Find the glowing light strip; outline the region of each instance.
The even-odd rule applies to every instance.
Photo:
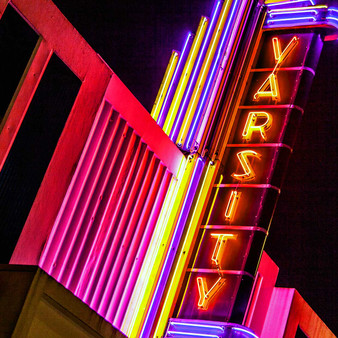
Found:
[[[270,188],[278,191],[279,193],[280,191],[281,190],[277,187],[270,184],[249,184],[237,183],[235,184],[224,184],[214,185],[214,187],[227,188],[261,188],[266,189]]]
[[[193,75],[190,77],[188,88],[185,93],[184,98],[179,110],[178,117],[183,116],[184,113],[186,108],[186,104],[188,103],[188,99],[190,98],[192,88],[195,83],[195,79],[199,70],[200,70],[200,64],[204,55],[206,47],[209,42],[209,38],[212,31],[214,27],[216,20],[217,17],[219,13],[219,9],[222,1],[218,0],[216,4],[215,8],[213,12],[212,18],[208,27],[201,50],[200,50],[198,59],[194,67]],[[177,143],[176,136],[177,128],[181,127],[179,126],[180,119],[181,118],[177,118],[173,131],[173,136],[172,140]]]
[[[105,316],[106,314],[100,306],[102,300],[104,300],[105,288],[111,278],[114,268],[118,262],[118,257],[121,243],[124,243],[126,247],[129,247],[133,230],[137,227],[138,219],[141,215],[143,208],[143,204],[145,204],[148,192],[152,182],[152,174],[157,170],[156,157],[151,153],[151,160],[149,166],[146,167],[144,173],[144,178],[142,181],[142,177],[137,177],[135,180],[134,192],[130,194],[129,199],[130,206],[125,208],[123,215],[117,225],[116,232],[105,238],[104,244],[100,251],[100,264],[95,266],[94,273],[92,273],[86,294],[86,300],[89,304],[91,308],[98,309],[98,313]],[[90,296],[90,304],[88,298]]]
[[[178,58],[179,54],[175,51],[173,51],[166,70],[165,74],[164,79],[160,87],[160,89],[155,101],[154,105],[152,109],[151,115],[155,121],[157,121],[164,100],[171,80],[178,61]]]
[[[328,20],[332,20],[338,22],[338,18],[337,17],[327,16],[326,19]],[[334,23],[331,24],[335,26],[334,27],[338,29],[338,26]]]
[[[267,234],[267,230],[263,228],[255,226],[247,226],[232,224],[234,225],[210,225],[206,224],[201,226],[201,229],[221,230],[229,230],[248,231],[258,231]]]
[[[172,97],[173,91],[175,91],[176,87],[177,84],[176,79],[180,74],[182,61],[186,59],[187,47],[190,40],[193,35],[192,33],[189,33],[184,44],[184,46],[176,67],[167,92],[162,106],[161,109],[157,122],[160,126],[163,126]]]
[[[338,15],[338,9],[334,8],[335,7],[331,7],[327,10],[330,12],[336,12]]]
[[[121,286],[124,288],[122,296],[119,298],[120,300],[119,304],[116,305],[115,310],[116,313],[114,319],[113,324],[118,327],[120,327],[122,319],[125,313],[127,308],[135,286],[137,281],[138,276],[142,267],[144,260],[144,256],[151,247],[151,239],[156,229],[154,229],[144,237],[146,238],[150,236],[150,240],[147,239],[148,243],[146,246],[140,245],[140,252],[137,253],[137,257],[141,257],[141,259],[135,260],[132,266],[131,272],[137,269],[137,273],[130,274],[130,267],[125,264],[125,270],[126,276],[129,272],[129,277],[126,283]],[[157,196],[152,213],[149,218],[152,222],[156,221],[155,228],[158,222],[166,202],[166,198],[171,194],[170,186],[171,187],[173,182],[171,174],[167,170],[162,181],[160,191],[162,193]],[[170,182],[167,180],[170,179]],[[144,239],[141,240],[144,242]]]
[[[157,167],[147,194],[146,200],[144,202],[144,206],[135,227],[129,227],[125,233],[121,246],[117,253],[113,268],[114,273],[110,274],[108,281],[105,286],[105,290],[98,309],[98,313],[106,313],[105,318],[111,322],[115,316],[116,310],[119,304],[123,301],[122,294],[132,293],[133,285],[132,280],[137,278],[140,266],[142,264],[150,239],[157,217],[156,210],[159,207],[157,203],[162,204],[157,200],[158,194],[162,194],[160,188],[162,183],[165,167],[160,164]]]
[[[187,261],[189,255],[187,254],[192,248],[192,242],[198,227],[198,222],[205,203],[208,192],[216,170],[219,166],[218,161],[215,166],[214,162],[210,162],[205,175],[203,181],[192,216],[187,229],[186,236],[184,239],[181,251],[179,255],[178,261],[175,267],[173,275],[162,308],[157,325],[155,329],[154,336],[161,336],[165,333],[166,324],[169,318],[172,307],[180,281],[182,277]]]
[[[243,110],[244,109],[248,110],[249,109],[274,109],[272,108],[281,109],[295,109],[299,110],[302,114],[304,114],[304,110],[300,107],[296,105],[292,104],[277,104],[275,105],[264,105],[246,106],[239,106],[238,110],[239,109]]]
[[[268,15],[272,18],[278,15],[286,15],[293,14],[291,15],[298,14],[304,14],[313,13],[316,15],[318,15],[319,11],[314,9],[306,9],[299,8],[299,9],[291,11],[287,10],[289,9],[281,10],[272,10],[268,12]]]
[[[65,255],[65,250],[67,250],[67,241],[73,241],[72,234],[74,231],[74,226],[76,232],[76,226],[78,221],[79,213],[81,214],[86,205],[90,199],[90,195],[93,188],[91,184],[95,186],[103,169],[104,164],[109,152],[107,147],[101,154],[99,145],[97,146],[93,160],[91,160],[90,166],[87,172],[85,172],[82,178],[80,190],[77,195],[73,192],[75,202],[66,206],[67,210],[71,209],[70,213],[62,213],[57,224],[58,232],[60,237],[57,241],[54,237],[52,245],[57,246],[48,256],[52,256],[52,260],[63,262]],[[121,125],[123,129],[123,133],[127,133],[128,127],[119,117],[113,126],[111,125],[107,126],[108,133],[111,133],[110,137],[109,145],[113,144],[119,134],[119,128]],[[53,265],[46,271],[57,278],[59,275],[60,270],[64,268],[62,264]],[[117,140],[116,154],[119,153],[123,143],[122,139]],[[111,161],[114,165],[118,155],[114,155]],[[108,135],[104,135],[100,141],[104,143],[103,138]],[[61,227],[63,231],[59,231]],[[96,170],[92,171],[94,167]],[[89,187],[89,193],[87,190]]]
[[[217,274],[228,275],[247,276],[253,278],[253,275],[243,270],[222,270],[210,268],[189,268],[185,270],[187,271],[185,272],[198,272],[206,274]]]
[[[245,333],[250,335],[255,338],[260,338],[252,332],[241,328],[233,327],[232,329],[236,331],[244,332]]]
[[[242,144],[228,144],[227,143],[226,148],[239,148],[237,147],[246,148],[264,148],[268,147],[277,148],[286,148],[292,150],[292,149],[289,145],[281,143],[260,143],[256,144],[250,143],[244,143],[246,144],[240,143]]]
[[[196,163],[192,177],[190,181],[190,185],[186,194],[186,197],[180,213],[170,245],[162,268],[160,274],[155,291],[153,295],[151,303],[145,321],[142,331],[141,336],[144,337],[148,337],[155,317],[157,313],[160,302],[169,276],[179,243],[181,239],[184,228],[196,191],[201,176],[204,163],[202,159],[198,157]]]
[[[219,190],[219,187],[217,187],[216,190],[211,206],[209,210],[209,212],[206,222],[207,223],[209,222],[216,200]],[[219,183],[220,185],[223,179],[223,175],[221,173],[219,181],[218,185]]]
[[[188,107],[178,138],[178,144],[184,144],[193,118],[193,114],[195,114],[196,107],[200,98],[202,90],[203,90],[208,72],[210,68],[212,60],[220,38],[226,19],[228,12],[230,8],[230,1],[226,1],[223,6],[219,20],[218,18],[217,26],[213,34],[211,42],[207,50],[207,53],[203,62],[201,72],[199,75],[190,101]]]
[[[152,239],[131,298],[127,309],[124,316],[121,315],[119,319],[121,322],[121,330],[130,337],[138,337],[138,333],[150,298],[154,288],[154,282],[162,264],[163,257],[167,248],[166,244],[170,238],[180,206],[192,173],[194,163],[183,158],[180,168],[177,180],[173,181],[171,185],[155,229]]]
[[[232,190],[231,193],[224,215],[226,220],[231,221],[233,218],[239,202],[239,200],[241,196],[241,192],[236,191]],[[219,189],[219,187],[216,188]]]
[[[84,236],[85,240],[90,229],[90,224],[93,224],[89,220],[85,221],[89,214],[97,214],[92,210],[88,211],[90,203],[96,200],[95,211],[99,207],[100,201],[97,197],[103,195],[107,187],[111,172],[115,164],[116,154],[120,153],[120,149],[118,147],[117,149],[106,177],[102,177],[102,171],[98,170],[96,179],[91,185],[87,200],[81,211],[80,219],[71,220],[76,224],[76,228],[72,235],[68,234],[66,235],[72,238],[67,246],[67,250],[66,254],[62,259],[62,266],[56,279],[64,285],[68,286],[69,278],[69,266],[76,270],[75,262],[71,259],[75,251],[77,257],[80,254],[84,245],[84,241],[78,245],[77,242],[84,232]],[[121,178],[121,171],[125,170],[129,165],[130,156],[137,141],[136,133],[132,133],[126,149],[126,154],[120,164],[120,168],[115,181],[118,182]],[[102,168],[109,158],[107,153],[107,157],[102,160],[101,164]],[[96,189],[99,189],[99,193],[96,193],[96,199],[94,194]],[[125,131],[129,128],[126,124]],[[99,182],[101,178],[103,182]]]
[[[218,338],[222,338],[218,335],[215,335],[200,333],[185,332],[177,331],[167,331],[168,334],[173,335],[170,337],[175,337],[175,335],[190,336],[203,337]]]
[[[198,328],[216,329],[220,329],[223,333],[225,330],[224,326],[216,325],[218,326],[214,325],[198,324],[187,323],[170,321],[170,325],[179,326],[197,327]]]
[[[197,124],[199,121],[203,110],[205,110],[205,101],[209,93],[211,85],[214,81],[215,73],[219,66],[219,62],[221,61],[221,57],[224,52],[223,46],[229,37],[229,31],[230,27],[233,28],[232,26],[234,15],[238,9],[240,1],[234,1],[232,7],[231,12],[229,16],[226,20],[226,26],[223,30],[221,37],[221,42],[218,44],[216,57],[214,57],[211,73],[210,74],[206,73],[205,74],[208,78],[207,84],[204,88],[201,94],[202,98],[199,103],[197,107],[197,112],[195,111],[193,118],[192,126],[190,125],[186,143],[184,148],[189,149],[192,145],[193,137],[195,136]]]
[[[201,44],[209,21],[207,17],[202,17],[190,52],[180,80],[172,103],[169,109],[168,115],[163,127],[164,132],[171,137],[171,132],[173,124],[177,115],[177,112],[185,90],[189,80],[196,58]]]
[[[89,254],[87,257],[80,279],[81,281],[91,269],[91,273],[85,289],[80,287],[77,291],[77,295],[85,302],[91,304],[91,306],[96,308],[96,304],[99,300],[99,293],[94,292],[97,286],[96,279],[104,277],[100,273],[102,266],[102,261],[104,261],[104,265],[107,266],[107,260],[104,258],[106,250],[110,251],[109,241],[112,235],[116,241],[117,234],[113,234],[115,227],[122,233],[123,224],[125,224],[133,206],[133,200],[140,184],[140,178],[146,169],[147,159],[150,155],[150,152],[147,148],[142,157],[142,161],[139,167],[136,175],[137,179],[134,181],[132,189],[126,205],[124,214],[122,219],[118,219],[117,212],[114,212],[113,218],[110,222],[109,227],[106,219],[102,218],[100,222],[99,229],[104,229],[108,226],[107,231],[106,235],[98,253],[96,253],[96,260],[94,264],[91,263],[91,258],[95,251],[97,243],[100,237],[101,231],[97,231],[94,241]],[[92,269],[88,268],[92,265]]]
[[[215,79],[212,90],[207,102],[205,111],[202,116],[202,120],[199,125],[197,129],[196,144],[199,145],[201,144],[201,141],[204,135],[204,131],[205,129],[215,101],[218,90],[222,79],[226,64],[229,60],[231,53],[230,51],[234,48],[234,43],[236,39],[241,22],[239,18],[243,18],[244,13],[247,5],[247,1],[241,1],[241,6],[237,14],[237,18],[231,30],[230,34],[230,38],[226,45],[225,51],[223,52],[224,56],[220,63],[218,70],[215,76]]]
[[[315,9],[325,9],[329,7],[326,5],[317,5],[315,6],[299,7],[287,8],[277,9],[273,9],[268,11],[268,14],[287,14],[291,13],[294,14],[299,12],[300,13],[304,12],[305,11],[316,12],[314,13],[318,14],[318,11]]]
[[[300,21],[316,21],[315,17],[311,16],[303,16],[305,17],[300,17],[294,18],[296,17],[288,18],[283,18],[277,19],[267,20],[267,24],[272,24],[281,23],[287,21],[291,21],[295,22]]]
[[[184,320],[190,322],[179,322],[183,319],[176,319],[176,318],[169,321],[168,331],[165,333],[170,334],[171,337],[175,337],[175,332],[181,332],[192,335],[197,334],[201,337],[204,335],[213,334],[224,338],[230,336],[234,334],[237,336],[236,331],[245,333],[244,337],[250,336],[256,338],[258,338],[251,329],[247,327],[242,325],[223,322],[215,322],[203,320]],[[203,323],[211,323],[209,325]],[[218,325],[210,325],[213,323]],[[170,335],[166,335],[167,338]]]
[[[276,3],[276,0],[266,0],[265,3],[266,4],[268,8],[278,6],[283,6],[292,4],[292,5],[296,3],[306,3],[310,2],[312,5],[316,5],[315,4],[313,0],[300,0],[282,1],[277,1]]]

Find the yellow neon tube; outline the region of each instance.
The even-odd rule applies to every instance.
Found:
[[[178,62],[179,57],[179,53],[177,51],[173,51],[166,70],[164,78],[162,82],[158,93],[154,104],[151,113],[151,115],[155,121],[157,121],[160,111],[169,86],[171,80],[177,64]]]
[[[172,311],[174,301],[184,273],[188,261],[189,253],[192,249],[192,243],[194,239],[196,231],[197,231],[201,214],[208,194],[209,189],[212,183],[215,172],[219,165],[218,161],[217,164],[209,163],[207,171],[204,177],[202,185],[193,213],[192,217],[189,223],[182,247],[179,253],[179,257],[172,276],[170,283],[155,330],[154,336],[159,337],[163,336],[167,323]]]
[[[154,281],[159,273],[167,247],[171,234],[178,216],[182,201],[195,166],[197,157],[195,157],[185,162],[180,171],[177,183],[169,198],[166,198],[165,209],[161,214],[156,226],[153,236],[138,278],[137,283],[132,295],[122,326],[122,331],[126,333],[129,337],[137,337],[141,328],[155,285]]]
[[[168,136],[170,133],[174,122],[184,93],[190,77],[191,73],[203,39],[209,21],[207,17],[202,17],[200,21],[196,36],[195,37],[188,57],[184,68],[176,91],[172,102],[165,122],[163,128],[164,131]]]
[[[178,144],[184,144],[191,122],[202,92],[208,73],[210,67],[212,63],[213,58],[226,21],[230,8],[231,1],[226,1],[223,5],[223,7],[214,32],[205,58],[193,92],[192,97],[189,103],[187,111],[180,131],[178,137]]]
[[[230,239],[237,239],[237,235],[231,234],[225,234],[211,233],[211,237],[216,238],[217,238],[217,240],[212,257],[212,261],[216,266],[218,270],[222,270],[221,263],[221,259],[223,255],[227,242]]]
[[[241,194],[241,192],[233,191],[231,191],[231,193],[227,206],[225,213],[225,219],[231,221],[234,215],[238,205]]]

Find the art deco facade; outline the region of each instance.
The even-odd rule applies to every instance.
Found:
[[[11,264],[1,269],[6,272],[18,264],[38,266],[66,289],[128,337],[168,336],[229,337],[294,337],[298,329],[310,337],[334,336],[295,290],[275,288],[278,268],[263,250],[285,173],[324,40],[337,38],[337,8],[309,1],[216,1],[209,17],[203,16],[195,34],[189,33],[181,52],[173,52],[151,114],[147,112],[117,76],[71,25],[50,0],[13,0],[0,2],[1,24],[5,33],[1,41],[17,71],[5,73],[6,90],[1,110],[0,158],[1,224],[1,262]],[[33,326],[18,326],[14,334],[25,335]],[[48,321],[36,319],[34,325],[48,325]],[[61,307],[54,298],[52,309]]]

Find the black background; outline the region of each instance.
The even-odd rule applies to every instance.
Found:
[[[266,251],[278,265],[281,271],[276,285],[296,288],[309,304],[333,331],[337,333],[337,290],[336,268],[337,256],[337,211],[336,187],[337,157],[337,80],[338,40],[325,43],[302,123],[274,217],[266,246]],[[164,1],[120,0],[54,0],[57,6],[94,49],[107,63],[145,107],[150,112],[173,48],[180,51],[188,31],[196,31],[201,15],[210,15],[214,0],[176,0]],[[337,2],[330,2],[337,7]]]

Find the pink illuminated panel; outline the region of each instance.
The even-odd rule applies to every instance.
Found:
[[[122,299],[127,304],[132,292],[165,197],[172,175],[155,155],[120,115],[108,102],[104,102],[99,113],[61,208],[55,222],[54,226],[39,263],[42,268],[96,311],[108,320],[113,322],[118,307]]]

